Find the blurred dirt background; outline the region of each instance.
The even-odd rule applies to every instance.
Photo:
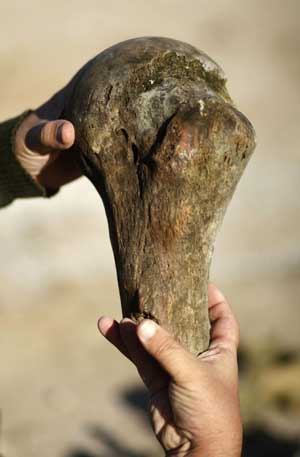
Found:
[[[0,120],[15,115],[30,107],[36,107],[64,85],[87,60],[108,46],[131,37],[149,35],[169,36],[188,42],[205,51],[221,64],[228,76],[230,93],[239,107],[252,121],[257,131],[258,145],[228,211],[217,241],[211,277],[227,295],[240,322],[242,341],[240,357],[242,405],[246,428],[244,456],[299,456],[300,418],[300,374],[299,361],[300,339],[300,261],[299,238],[300,226],[299,167],[300,61],[300,2],[296,0],[235,0],[154,0],[150,1],[134,0],[38,1],[0,0]],[[134,369],[97,333],[96,324],[98,316],[105,314],[120,318],[120,307],[114,265],[102,203],[89,182],[83,178],[63,188],[58,195],[48,201],[37,199],[18,201],[0,212],[0,393],[2,454],[11,457],[123,457],[154,457],[162,454],[152,435],[145,414],[146,397]]]

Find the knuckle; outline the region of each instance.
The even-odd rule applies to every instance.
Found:
[[[177,349],[177,345],[175,341],[169,337],[165,337],[159,344],[155,350],[155,356],[159,359],[163,357],[169,356],[174,353]]]
[[[48,146],[51,141],[51,127],[47,121],[42,127],[41,130],[41,144],[47,146]]]

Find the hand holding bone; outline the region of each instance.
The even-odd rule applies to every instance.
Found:
[[[99,319],[99,328],[102,334],[127,357],[134,363],[149,392],[150,399],[149,410],[154,433],[168,455],[184,457],[241,457],[242,428],[239,405],[237,359],[237,349],[239,338],[238,325],[225,298],[215,286],[210,285],[208,290],[209,304],[209,315],[212,327],[210,348],[196,359],[180,345],[163,329],[151,321],[145,320],[137,326],[134,322],[126,318],[119,323],[107,317]]]
[[[72,92],[77,76],[77,74],[68,85],[58,92],[45,103],[28,115],[17,130],[15,144],[15,153],[18,160],[26,171],[39,183],[49,191],[54,191],[63,185],[83,175],[74,156],[69,150],[75,140],[75,131],[73,125],[68,121],[61,118],[70,93]]]

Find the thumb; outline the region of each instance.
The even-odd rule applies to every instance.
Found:
[[[191,353],[187,351],[165,330],[153,321],[145,318],[139,325],[137,329],[137,335],[142,344],[145,349],[177,383],[186,381],[190,373],[192,374],[194,368],[195,360]]]
[[[73,144],[75,137],[75,133],[73,125],[69,121],[61,120],[55,120],[51,121],[42,121],[33,126],[27,133],[25,139],[25,144],[30,150],[35,151],[41,154],[48,154],[52,152],[67,149]]]

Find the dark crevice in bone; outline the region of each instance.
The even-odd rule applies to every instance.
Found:
[[[144,193],[145,182],[144,181],[144,171],[143,164],[139,162],[138,162],[136,170],[137,174],[138,183],[139,185],[139,193],[140,197],[142,197]]]
[[[126,130],[127,129],[121,128],[120,131],[123,135],[127,143],[128,143],[129,137],[128,138],[128,134]]]
[[[138,161],[140,155],[139,150],[136,144],[134,143],[132,143],[131,147],[133,154],[134,163],[136,164]]]
[[[131,143],[131,148],[133,155],[133,160],[135,167],[138,182],[139,188],[139,193],[140,197],[142,197],[144,190],[144,180],[145,180],[143,163],[140,161],[141,153],[139,149],[135,143]]]
[[[107,106],[110,100],[113,87],[114,86],[110,84],[107,89],[107,91],[105,95],[105,103]]]
[[[140,291],[136,290],[133,295],[130,305],[130,308],[132,312],[132,314],[135,314],[139,312],[139,292]]]
[[[143,320],[144,319],[150,319],[154,321],[158,324],[159,324],[159,320],[150,312],[147,311],[143,309],[142,308],[140,301],[139,290],[136,290],[133,295],[130,305],[131,312],[130,317],[137,322],[139,322]]]
[[[176,110],[172,115],[163,122],[159,129],[157,133],[156,138],[150,149],[148,154],[143,158],[143,162],[146,163],[153,158],[162,144],[166,135],[168,127],[175,115],[177,114],[178,110]]]

